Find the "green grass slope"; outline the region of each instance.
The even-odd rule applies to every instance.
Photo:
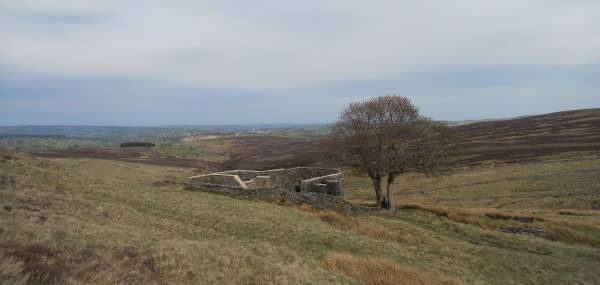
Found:
[[[557,212],[561,209],[579,209],[600,210],[600,175],[600,155],[587,153],[583,155],[573,154],[542,157],[539,162],[523,163],[499,164],[490,163],[481,166],[455,169],[446,175],[430,177],[417,174],[409,174],[401,176],[395,184],[394,191],[398,205],[410,203],[431,204],[453,207],[467,207],[471,208],[484,207],[512,209],[522,209],[553,210]],[[348,190],[347,199],[359,203],[370,203],[373,195],[370,181],[366,176],[354,175],[345,180]]]
[[[316,211],[309,208],[240,199],[199,191],[184,190],[179,183],[180,179],[190,174],[187,170],[100,160],[77,159],[51,160],[7,157],[0,159],[0,283],[61,284],[115,283],[138,284],[406,284],[600,284],[600,250],[589,243],[568,243],[527,236],[506,234],[491,228],[413,209],[401,210],[394,214],[347,216],[328,211]]]

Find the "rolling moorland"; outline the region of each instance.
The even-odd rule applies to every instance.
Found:
[[[318,126],[262,128],[165,128],[117,130],[106,133],[90,130],[67,133],[3,133],[0,144],[4,149],[0,155],[0,282],[11,284],[77,284],[100,283],[135,284],[554,284],[600,284],[600,109],[590,109],[503,120],[459,124],[455,127],[462,137],[456,167],[443,176],[403,175],[396,184],[395,195],[396,211],[343,213],[280,201],[235,198],[208,191],[189,191],[182,184],[184,177],[220,169],[242,168],[253,169],[331,164],[321,143],[326,127]],[[369,181],[364,175],[346,170],[346,200],[357,205],[370,205],[373,199]],[[119,149],[118,143],[132,139],[156,142],[157,148]]]

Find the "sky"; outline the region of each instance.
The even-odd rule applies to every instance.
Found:
[[[600,0],[542,0],[364,1],[342,0],[268,1],[132,0],[0,0],[0,125],[122,125],[328,123],[335,121],[344,106],[351,102],[382,95],[398,95],[410,98],[424,115],[440,120],[500,118],[573,109],[600,107]]]

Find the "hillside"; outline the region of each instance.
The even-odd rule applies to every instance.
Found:
[[[192,174],[190,169],[145,165],[118,161],[87,159],[43,159],[7,154],[0,158],[0,281],[18,284],[258,284],[594,284],[600,283],[600,237],[599,212],[583,202],[566,205],[569,209],[553,209],[538,203],[538,209],[481,208],[476,195],[463,196],[464,201],[452,201],[453,207],[406,205],[396,212],[346,215],[330,211],[315,210],[306,205],[300,206],[256,200],[237,199],[209,192],[185,190],[180,184],[182,178]],[[585,191],[597,192],[597,157],[574,168],[590,181]],[[470,177],[471,171],[465,171],[448,178],[447,184],[476,184],[488,178],[485,173]],[[524,227],[544,229],[544,236],[535,236],[503,233],[500,227]],[[350,175],[349,196],[357,198],[370,190],[360,185],[361,178]],[[496,178],[509,177],[520,170],[508,165]],[[533,223],[524,223],[509,217],[533,216]],[[521,175],[534,178],[549,169],[541,169]],[[424,182],[408,177],[403,183],[415,182],[436,185],[435,181]],[[461,204],[480,208],[455,208]]]
[[[461,145],[461,149],[468,158],[464,162],[477,162],[491,160],[511,161],[518,160],[530,160],[541,156],[569,152],[600,151],[600,109],[587,109],[516,118],[515,119],[479,122],[455,127],[465,141]]]
[[[478,122],[455,127],[463,135],[461,165],[443,176],[433,177],[411,174],[399,176],[394,192],[395,212],[359,212],[341,213],[278,201],[236,198],[209,191],[189,191],[182,184],[184,177],[220,168],[260,169],[329,163],[320,136],[292,136],[244,133],[204,133],[164,141],[153,148],[125,149],[88,139],[34,137],[31,142],[24,137],[6,139],[11,144],[29,143],[34,150],[27,154],[0,151],[0,282],[12,284],[85,284],[105,283],[128,284],[443,284],[600,284],[600,192],[599,110],[581,110],[499,121]],[[372,203],[373,196],[369,178],[346,170],[345,200],[365,207]]]
[[[319,125],[301,128],[253,130],[255,129],[243,129],[233,132],[229,129],[222,129],[216,132],[212,129],[155,129],[157,133],[148,132],[143,135],[134,132],[130,134],[120,132],[120,137],[95,137],[80,132],[77,137],[57,137],[21,136],[0,138],[0,146],[23,149],[37,156],[51,157],[98,158],[114,159],[159,165],[190,167],[205,169],[270,169],[283,167],[316,165],[337,166],[335,162],[330,160],[329,150],[324,144],[325,126]],[[510,163],[525,161],[535,161],[544,156],[574,153],[598,153],[600,149],[600,109],[586,109],[501,120],[487,120],[454,126],[461,138],[458,148],[460,154],[459,165],[478,165],[484,163]],[[154,142],[159,146],[150,153],[125,151],[120,150],[117,142],[121,142],[123,137],[136,137],[146,141]],[[98,134],[102,129],[96,131],[92,129],[87,130]],[[21,133],[27,130],[16,129]]]
[[[486,161],[504,162],[533,161],[543,156],[577,152],[600,152],[600,109],[587,109],[570,111],[502,120],[475,122],[454,127],[462,139],[458,149],[462,157],[460,163],[464,165],[479,164]],[[247,138],[241,137],[235,140],[230,139],[236,147],[231,149],[231,159],[224,164],[225,168],[258,168],[262,169],[282,167],[290,165],[304,165],[327,164],[327,150],[319,138],[302,139],[282,137],[273,137]]]

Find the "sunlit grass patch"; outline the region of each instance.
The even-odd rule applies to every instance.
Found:
[[[408,204],[427,204],[454,207],[485,208],[578,210],[600,210],[600,196],[598,192],[600,185],[600,163],[598,156],[589,155],[587,156],[566,158],[555,156],[546,158],[539,162],[482,166],[473,168],[459,168],[446,175],[434,177],[412,174],[403,175],[398,178],[394,188],[393,200],[397,205]],[[350,173],[345,179],[346,199],[357,203],[368,204],[372,203],[374,195],[370,181],[366,176]]]
[[[454,279],[438,273],[435,273],[411,267],[403,266],[388,258],[361,256],[357,256],[345,253],[334,252],[327,255],[322,262],[323,266],[329,269],[339,270],[349,276],[370,285],[453,285],[462,284]]]

